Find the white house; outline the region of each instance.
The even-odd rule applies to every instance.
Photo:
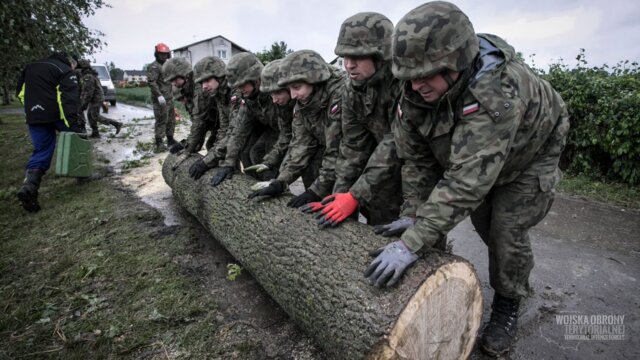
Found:
[[[123,80],[127,82],[146,82],[147,80],[147,76],[146,71],[140,70],[124,70],[123,76]]]
[[[250,51],[220,35],[218,35],[211,38],[206,39],[184,46],[173,49],[173,56],[178,57],[183,57],[191,61],[192,66],[205,56],[216,56],[223,60],[226,64],[231,57],[232,56],[238,53]]]

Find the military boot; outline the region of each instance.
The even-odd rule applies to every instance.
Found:
[[[156,137],[155,140],[155,145],[154,152],[158,153],[163,152],[167,150],[167,148],[164,143],[162,138],[160,137]]]
[[[498,356],[509,351],[512,344],[515,339],[517,330],[517,324],[519,304],[519,299],[514,299],[508,298],[496,293],[493,300],[491,318],[483,333],[481,341],[481,348],[487,354],[493,356]]]
[[[167,146],[170,147],[177,143],[173,136],[169,135],[167,135]]]
[[[112,125],[114,126],[116,131],[115,130],[115,135],[118,135],[121,130],[121,129],[123,125],[122,123],[117,121],[113,121]]]
[[[38,202],[38,191],[44,171],[40,169],[28,169],[26,172],[26,176],[24,180],[21,188],[18,192],[17,195],[24,209],[30,212],[38,212],[41,208]]]

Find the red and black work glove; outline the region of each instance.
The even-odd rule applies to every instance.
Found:
[[[321,203],[324,207],[321,209],[319,214],[314,218],[318,220],[318,225],[322,227],[335,226],[343,221],[355,212],[359,204],[358,200],[349,192],[345,193],[338,193],[330,195],[324,198]]]

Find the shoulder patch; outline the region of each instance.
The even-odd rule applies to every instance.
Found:
[[[331,115],[335,114],[339,109],[340,111],[340,104],[339,102],[335,104],[331,107],[330,112]]]
[[[232,95],[230,99],[231,103],[231,104],[235,105],[238,99],[236,95],[233,95],[233,97]]]
[[[479,110],[479,103],[477,102],[469,104],[463,106],[463,111],[462,115],[465,116],[475,112]]]
[[[400,118],[400,121],[403,117],[403,112],[399,103],[397,106],[397,116],[399,120]]]

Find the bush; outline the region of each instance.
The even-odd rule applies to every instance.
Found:
[[[563,167],[573,174],[602,175],[613,180],[621,180],[633,185],[640,183],[640,84],[640,74],[637,62],[622,61],[610,69],[607,65],[600,67],[588,67],[583,48],[577,58],[578,64],[572,69],[562,62],[552,64],[548,73],[541,76],[547,80],[559,91],[567,105],[571,116],[571,129],[562,161]]]

